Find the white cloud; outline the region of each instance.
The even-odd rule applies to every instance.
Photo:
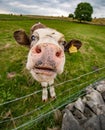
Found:
[[[0,14],[10,14],[13,13],[7,10],[4,10],[0,9]]]
[[[104,17],[105,19],[105,7],[99,7],[97,10],[97,7],[94,11],[93,17]]]
[[[29,5],[23,4],[19,2],[13,1],[15,2],[10,2],[9,5],[20,8],[27,9],[33,9],[40,8],[36,5]]]
[[[92,5],[94,10],[94,14],[91,16],[96,17],[105,17],[105,11],[104,13],[105,7],[105,1],[103,0],[94,0],[96,1],[92,0],[74,0],[76,1],[72,0],[51,0],[53,1],[45,0],[28,0],[30,1],[23,0],[19,1],[21,0],[0,0],[0,13],[10,13],[27,14],[42,15],[59,16],[68,16],[70,12],[71,13],[74,13],[75,9],[80,2],[88,2]]]

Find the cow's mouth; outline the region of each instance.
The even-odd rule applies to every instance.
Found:
[[[56,73],[56,70],[54,68],[50,67],[34,67],[34,70],[36,74],[41,74],[45,75],[50,76]]]

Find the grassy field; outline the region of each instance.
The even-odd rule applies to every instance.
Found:
[[[77,97],[76,93],[80,91],[83,88],[87,86],[100,78],[103,78],[105,75],[105,69],[97,70],[97,69],[105,67],[105,26],[85,24],[76,23],[60,19],[55,19],[33,18],[20,16],[0,15],[0,104],[29,94],[41,89],[41,87],[39,83],[33,80],[31,76],[25,67],[27,58],[28,48],[18,45],[15,41],[13,37],[13,32],[18,29],[25,29],[28,35],[30,31],[29,28],[35,23],[39,21],[48,26],[56,29],[64,34],[67,41],[72,39],[76,39],[80,40],[83,44],[80,50],[76,53],[72,54],[66,53],[66,61],[64,73],[62,75],[58,75],[55,81],[57,99],[53,101],[49,98],[49,102],[43,103],[41,100],[41,92],[17,101],[8,104],[0,105],[0,130],[9,130],[14,129],[18,127],[23,124],[28,122],[28,124],[19,129],[24,130],[45,130],[49,127],[54,127],[60,124],[55,120],[53,112],[50,115],[50,111],[53,110],[62,105],[61,110],[62,110],[66,102],[70,102],[72,99]],[[13,119],[18,116],[25,115],[32,110],[36,110],[35,111],[26,116],[21,117],[18,119]],[[66,81],[74,79],[76,80],[62,84],[59,84]],[[47,113],[49,115],[42,116]],[[80,76],[82,77],[76,78]],[[95,72],[93,71],[98,70]],[[88,73],[93,72],[95,73]],[[76,94],[73,96],[71,95]],[[86,75],[82,76],[81,75]],[[82,93],[77,93],[80,94]]]

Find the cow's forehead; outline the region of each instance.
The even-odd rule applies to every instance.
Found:
[[[41,28],[43,29],[38,29],[33,32],[33,34],[38,33],[39,37],[39,38],[43,38],[47,36],[51,37],[58,41],[60,39],[64,38],[64,35],[61,33],[53,29],[49,28]]]

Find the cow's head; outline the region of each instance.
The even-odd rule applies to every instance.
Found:
[[[61,74],[63,72],[65,61],[65,56],[64,51],[68,51],[70,47],[76,47],[78,50],[81,46],[81,42],[77,40],[73,40],[71,41],[67,44],[66,42],[63,34],[53,29],[49,28],[44,25],[40,23],[33,25],[31,29],[31,35],[29,36],[28,37],[24,30],[19,30],[14,32],[14,36],[16,40],[19,44],[29,46],[30,50],[28,55],[27,66],[26,64],[27,69],[29,69],[34,78],[38,81],[42,83],[43,87],[45,83],[51,84],[56,76],[57,74]]]
[[[30,37],[24,32],[26,31],[20,30],[14,32],[14,36],[16,40],[19,44],[29,46],[30,48],[29,55],[28,53],[27,67],[31,72],[35,79],[41,82],[48,80],[52,78],[55,78],[56,74],[59,74],[63,72],[65,61],[65,56],[64,51],[68,51],[72,46],[76,47],[78,50],[81,46],[81,42],[77,40],[72,40],[67,44],[64,38],[64,35],[61,33],[53,29],[49,28],[48,28],[44,25],[40,23],[33,25],[31,29],[31,33]],[[44,80],[43,78],[44,76]],[[49,78],[46,78],[47,77]]]

